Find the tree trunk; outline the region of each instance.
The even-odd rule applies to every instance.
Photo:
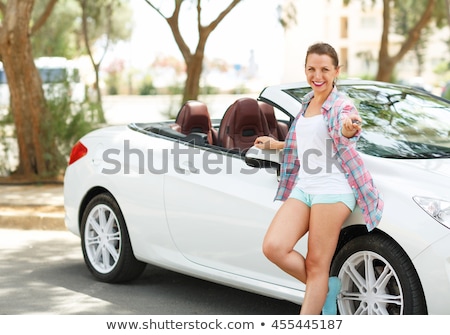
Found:
[[[194,54],[188,62],[186,62],[186,67],[187,77],[186,79],[182,103],[183,103],[189,100],[194,100],[198,99],[200,83],[200,80],[202,72],[203,55]]]
[[[44,94],[40,77],[33,58],[30,40],[30,30],[29,26],[34,0],[9,0],[6,5],[2,28],[0,30],[0,45],[5,73],[8,79],[10,94],[10,102],[16,130],[19,153],[19,165],[16,174],[28,180],[34,180],[38,177],[48,177],[57,174],[61,157],[57,149],[51,129],[46,129],[49,113],[46,107]]]
[[[389,54],[389,31],[391,23],[391,17],[390,4],[392,0],[383,0],[383,28],[379,56],[379,65],[376,77],[376,80],[388,82],[392,81],[392,76],[396,65],[406,54],[409,51],[416,45],[420,38],[422,30],[428,25],[431,19],[434,8],[436,4],[436,0],[428,0],[425,9],[417,23],[410,29],[409,33],[400,47],[399,51],[395,55],[391,56]]]
[[[182,54],[186,64],[186,69],[187,75],[183,95],[183,103],[188,100],[194,100],[198,99],[200,82],[202,71],[205,46],[208,38],[211,33],[226,16],[241,0],[233,0],[223,11],[218,14],[217,18],[212,21],[208,25],[204,26],[201,23],[201,13],[202,11],[201,0],[197,0],[197,27],[199,38],[195,53],[192,54],[189,47],[183,38],[179,26],[179,17],[181,6],[184,0],[174,0],[175,7],[171,17],[164,16],[160,10],[149,0],[144,0],[153,8],[164,18],[165,18],[171,29],[175,40]]]
[[[378,64],[378,71],[376,76],[376,80],[386,82],[391,82],[392,80],[392,75],[394,71],[396,65],[397,64],[393,62],[391,57],[380,57]]]
[[[88,54],[95,73],[95,89],[97,101],[96,100],[97,106],[98,118],[101,123],[105,123],[106,121],[103,108],[102,99],[102,95],[100,85],[100,80],[99,75],[101,60],[99,62],[95,62],[92,50],[90,44],[88,26],[88,0],[80,0],[80,4],[82,11],[82,33],[85,44],[86,49]],[[102,59],[106,53],[107,46],[103,53]],[[109,33],[108,36],[108,42],[109,40]]]

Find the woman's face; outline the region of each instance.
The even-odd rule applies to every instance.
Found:
[[[305,72],[308,84],[311,86],[315,93],[329,93],[333,89],[333,85],[334,79],[338,76],[339,72],[339,67],[335,67],[330,56],[327,55],[312,54],[308,55],[305,67]]]

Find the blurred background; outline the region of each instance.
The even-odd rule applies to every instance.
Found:
[[[407,84],[450,99],[450,0],[222,0],[0,0],[0,176],[30,180],[61,176],[72,146],[86,132],[108,124],[127,123],[131,115],[138,121],[175,117],[182,103],[192,99],[206,100],[219,115],[234,99],[228,95],[256,95],[267,85],[304,80],[304,60],[307,47],[318,41],[330,43],[338,53],[342,67],[341,78],[369,79]]]

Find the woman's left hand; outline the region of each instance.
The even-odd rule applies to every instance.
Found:
[[[342,129],[342,133],[345,137],[349,138],[354,137],[356,133],[362,129],[362,120],[359,115],[355,114],[347,116],[346,116],[343,121]]]

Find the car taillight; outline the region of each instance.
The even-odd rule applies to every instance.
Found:
[[[72,149],[69,160],[69,165],[70,165],[81,158],[87,154],[88,150],[79,140],[74,146]]]

